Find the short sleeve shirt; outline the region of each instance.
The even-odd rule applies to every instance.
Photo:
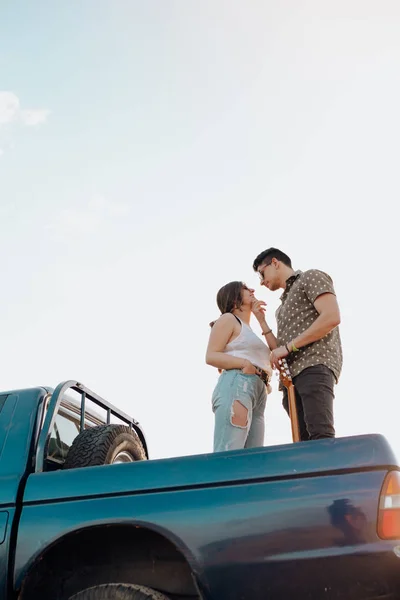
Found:
[[[281,297],[281,305],[276,312],[278,346],[288,343],[308,328],[317,318],[319,314],[314,305],[315,300],[322,294],[327,293],[335,294],[332,280],[329,275],[316,269],[304,271],[297,271],[289,278],[284,292]],[[331,369],[337,382],[341,372],[343,358],[339,327],[335,327],[331,332],[321,339],[301,348],[298,352],[288,354],[287,360],[293,378],[307,368],[322,364]]]

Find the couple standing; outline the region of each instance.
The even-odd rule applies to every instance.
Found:
[[[342,350],[339,332],[340,314],[332,281],[328,274],[318,270],[294,271],[289,256],[275,248],[270,248],[257,256],[252,267],[259,275],[261,284],[272,291],[283,289],[281,304],[276,313],[277,337],[265,320],[265,302],[255,299],[254,291],[241,282],[231,282],[220,289],[217,295],[217,304],[221,314],[218,320],[212,323],[206,358],[206,363],[217,368],[221,373],[213,393],[212,405],[215,416],[214,443],[214,452],[262,446],[265,432],[264,416],[267,394],[271,392],[270,382],[272,369],[278,367],[280,359],[285,358],[289,366],[295,389],[301,441],[335,437],[333,410],[334,386],[338,380],[342,365]],[[251,313],[258,319],[266,344],[254,333],[250,326]],[[283,405],[288,413],[288,396],[284,389]]]

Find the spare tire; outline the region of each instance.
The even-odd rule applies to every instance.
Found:
[[[136,433],[127,426],[115,424],[110,424],[101,426],[90,428],[83,431],[76,437],[69,450],[63,468],[68,469],[92,466],[97,466],[111,464],[132,462],[147,459],[146,453],[142,444]]]

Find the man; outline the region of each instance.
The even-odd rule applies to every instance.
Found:
[[[295,388],[301,440],[312,440],[324,438],[335,437],[333,411],[334,385],[339,380],[342,364],[342,350],[339,332],[340,314],[332,280],[326,273],[314,269],[306,271],[294,271],[290,258],[279,249],[270,248],[257,256],[253,265],[254,270],[259,273],[261,284],[273,292],[282,288],[281,305],[276,312],[277,328],[277,348],[271,352],[271,365],[277,369],[280,359],[287,358]],[[284,389],[283,404],[288,413],[288,397]]]

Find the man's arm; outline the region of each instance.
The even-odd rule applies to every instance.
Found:
[[[279,347],[272,351],[270,358],[271,364],[274,368],[278,368],[279,360],[288,356],[289,353],[287,349],[292,350],[293,345],[298,349],[323,338],[331,331],[340,324],[340,312],[335,294],[328,292],[320,295],[316,298],[313,304],[319,314],[316,320],[303,332],[290,341],[286,346]]]
[[[340,324],[340,313],[338,303],[335,295],[331,293],[323,293],[314,300],[314,305],[319,315],[315,321],[303,332],[288,343],[288,346],[291,350],[293,343],[296,348],[300,348],[323,338],[331,331]]]

